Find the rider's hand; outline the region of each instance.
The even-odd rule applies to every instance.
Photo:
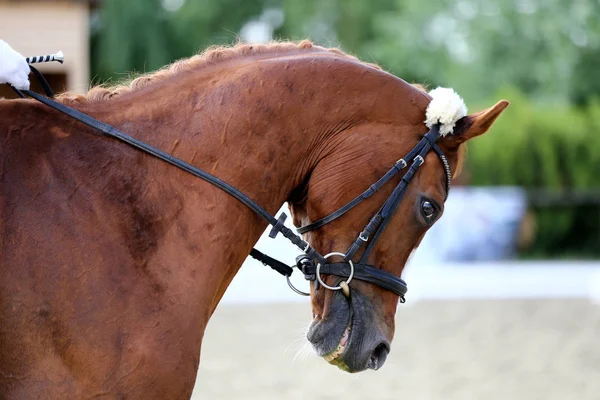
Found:
[[[10,47],[7,43],[0,39],[0,83],[8,83],[18,89],[24,90],[28,90],[30,86],[29,77],[30,69],[28,64],[23,56]]]

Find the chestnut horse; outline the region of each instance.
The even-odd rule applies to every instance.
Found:
[[[5,399],[80,399],[85,398],[188,399],[194,388],[204,330],[220,299],[267,224],[237,200],[203,180],[115,140],[98,135],[93,129],[32,100],[1,100],[0,105],[1,166],[0,241],[0,398]],[[287,200],[297,226],[314,221],[338,208],[377,180],[426,133],[425,112],[431,97],[424,91],[384,71],[334,49],[321,48],[306,41],[299,44],[288,43],[213,49],[117,88],[94,88],[85,96],[62,94],[58,100],[209,172],[236,187],[273,214]],[[314,319],[308,336],[318,354],[349,371],[362,371],[377,348],[382,364],[392,339],[398,295],[369,283],[353,280],[350,302],[339,292],[311,289]],[[446,192],[444,167],[435,154],[429,154],[409,185],[400,206],[369,258],[370,263],[399,277],[407,259],[432,223],[441,215]],[[321,254],[346,249],[393,190],[390,184],[336,221],[303,236]],[[462,143],[485,132],[509,103],[503,100],[490,109],[461,118],[453,133],[437,140],[455,174],[463,158]],[[426,199],[434,216],[423,218],[422,199]],[[334,285],[335,277],[325,276],[324,280]]]

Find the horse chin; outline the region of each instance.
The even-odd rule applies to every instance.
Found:
[[[337,348],[333,351],[327,354],[322,356],[329,364],[335,365],[344,370],[348,370],[349,368],[343,360],[344,353],[348,344],[349,348],[349,340],[351,332],[351,322],[346,328],[338,344]]]
[[[389,343],[374,323],[374,315],[375,309],[370,305],[370,301],[354,291],[350,300],[346,299],[340,292],[332,296],[328,314],[321,319],[315,319],[311,324],[307,337],[317,354],[329,363],[336,366],[342,370],[353,373],[371,369],[377,370],[382,367],[389,352]]]

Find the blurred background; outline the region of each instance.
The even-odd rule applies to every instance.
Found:
[[[229,399],[316,399],[343,398],[418,399],[600,399],[600,348],[596,339],[600,329],[600,135],[600,0],[126,0],[53,1],[0,0],[0,37],[27,57],[64,50],[66,63],[40,67],[55,90],[86,91],[90,85],[123,80],[201,51],[211,45],[309,38],[321,45],[339,47],[410,82],[453,87],[465,100],[471,113],[478,111],[505,97],[512,104],[488,134],[471,142],[464,174],[456,179],[442,219],[431,230],[407,266],[404,277],[409,283],[408,303],[399,306],[396,338],[387,364],[381,371],[347,375],[306,352],[303,336],[311,316],[309,301],[292,294],[281,277],[254,261],[246,261],[208,326],[194,398]],[[283,240],[267,240],[266,234],[256,246],[292,264],[297,251]],[[11,97],[13,93],[0,86],[0,96]],[[297,286],[308,285],[296,276]]]

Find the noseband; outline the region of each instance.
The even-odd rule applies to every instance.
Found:
[[[442,161],[446,176],[446,199],[450,190],[451,172],[446,158],[436,142],[440,135],[438,125],[434,125],[405,157],[399,159],[389,171],[360,195],[329,215],[298,229],[300,234],[316,230],[340,217],[381,189],[389,180],[408,167],[408,169],[380,209],[365,227],[345,253],[336,252],[322,255],[301,238],[283,225],[287,216],[284,212],[277,219],[243,193],[227,183],[208,173],[128,135],[77,110],[28,90],[20,91],[13,88],[21,97],[28,96],[95,129],[105,135],[122,141],[146,153],[158,158],[214,185],[238,200],[273,226],[269,236],[274,239],[279,232],[305,253],[296,258],[297,263],[293,268],[254,249],[250,252],[251,256],[285,276],[290,287],[299,294],[310,295],[295,288],[291,283],[289,278],[296,267],[302,272],[307,280],[314,281],[317,289],[320,285],[331,290],[342,290],[349,296],[348,284],[353,279],[369,282],[392,292],[399,296],[401,302],[405,302],[407,286],[404,280],[390,273],[367,264],[368,259],[377,241],[388,224],[401,201],[410,182],[419,168],[423,165],[426,156],[432,149]],[[328,286],[319,275],[334,275],[346,279],[335,286]],[[34,68],[30,66],[35,75],[40,81],[48,96],[53,98],[53,94],[43,76]],[[366,248],[357,263],[351,261],[358,250],[366,244]],[[328,259],[335,255],[343,257],[343,262],[328,263]]]

